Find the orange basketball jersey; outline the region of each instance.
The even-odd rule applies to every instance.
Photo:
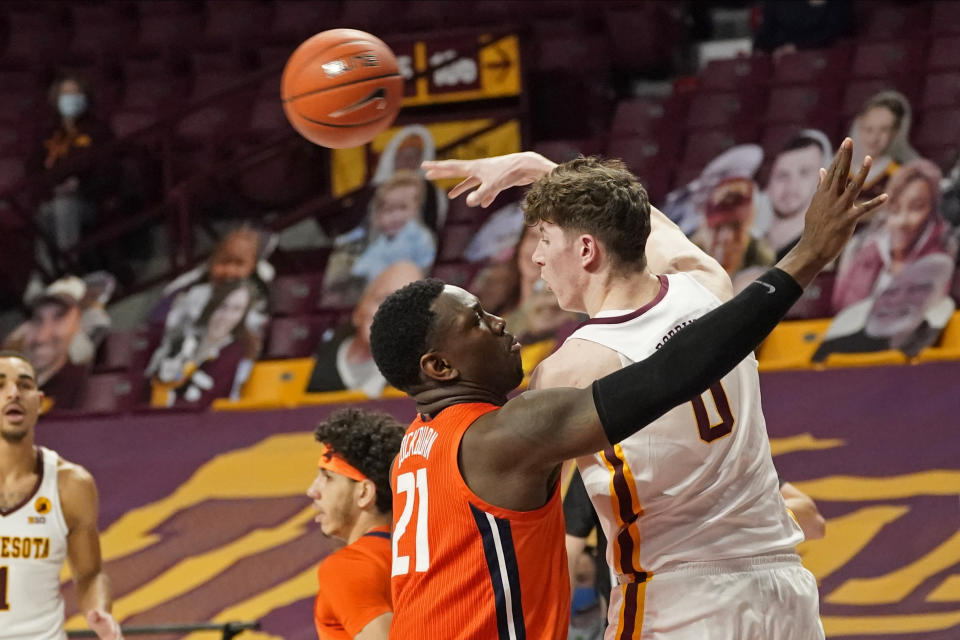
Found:
[[[458,467],[458,450],[463,434],[477,418],[499,407],[481,403],[467,403],[448,407],[431,420],[415,419],[407,430],[392,472],[393,488],[392,589],[394,609],[391,637],[397,640],[516,639],[565,639],[569,617],[569,582],[564,545],[564,531],[559,484],[545,506],[532,511],[515,511],[494,506],[477,497],[464,482]],[[523,456],[523,451],[505,451],[504,455]]]

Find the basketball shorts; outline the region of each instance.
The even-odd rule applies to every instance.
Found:
[[[666,569],[640,584],[618,584],[613,587],[604,640],[815,640],[823,640],[824,632],[819,616],[819,599],[815,578],[801,563],[797,554],[773,555],[713,562],[691,562]]]

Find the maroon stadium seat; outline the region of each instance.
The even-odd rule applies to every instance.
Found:
[[[845,121],[849,121],[869,98],[879,92],[887,90],[896,90],[904,94],[912,104],[916,104],[919,96],[920,83],[922,79],[918,73],[912,75],[850,82],[846,87],[841,108],[841,113]]]
[[[934,74],[927,76],[921,104],[923,109],[946,107],[960,107],[960,71],[949,73]]]
[[[456,262],[451,262],[436,264],[432,271],[431,276],[439,279],[448,284],[466,288],[483,264],[458,261]]]
[[[614,64],[617,68],[627,71],[640,72],[654,70],[661,70],[670,65],[673,48],[682,35],[682,16],[669,4],[649,2],[641,3],[627,3],[611,3],[602,14],[610,41]]]
[[[69,39],[69,32],[64,26],[58,13],[56,4],[34,3],[27,7],[20,7],[6,13],[6,25],[7,35],[3,58],[7,61],[13,60],[31,62],[48,63],[52,59],[57,59],[65,44]]]
[[[921,156],[930,160],[939,166],[941,170],[945,173],[952,169],[958,160],[958,152],[960,152],[960,142],[955,141],[951,143],[943,144],[917,145],[917,149]]]
[[[754,56],[731,59],[710,61],[699,74],[702,89],[732,91],[746,87],[765,84],[769,79],[771,72],[771,63],[770,58],[763,56]]]
[[[14,187],[17,186],[25,179],[26,173],[24,165],[24,159],[20,156],[14,157],[0,157],[0,194],[4,193]]]
[[[469,223],[465,224],[447,225],[441,232],[438,261],[453,261],[461,259],[464,251],[477,230],[478,225],[475,223]]]
[[[839,77],[846,76],[852,55],[852,47],[847,43],[839,43],[828,49],[801,51],[783,56],[774,67],[771,80],[774,85],[792,84],[833,83]]]
[[[259,0],[233,0],[226,2],[215,0],[208,0],[204,3],[205,23],[203,34],[203,39],[208,42],[234,41],[245,42],[254,36],[259,35],[264,24],[269,24],[272,12],[270,5]]]
[[[542,38],[536,42],[536,52],[530,61],[531,68],[542,71],[558,70],[574,74],[589,75],[594,68],[608,68],[610,59],[608,39],[598,35],[573,34],[565,35],[561,34]]]
[[[699,92],[693,97],[687,117],[686,122],[687,129],[702,128],[716,128],[738,123],[764,112],[765,104],[765,97],[762,91],[745,91],[743,92]]]
[[[130,48],[136,41],[130,36],[136,33],[138,29],[135,11],[125,11],[123,5],[91,3],[69,3],[73,33],[69,48],[72,55],[99,54],[109,49],[111,53],[121,52]]]
[[[273,316],[302,316],[311,312],[315,304],[318,295],[320,280],[320,276],[316,274],[303,274],[279,276],[270,286],[270,311]]]
[[[269,334],[264,355],[264,359],[277,359],[303,357],[311,355],[316,349],[321,333],[317,331],[319,327],[309,315],[291,318],[278,318],[270,321]]]
[[[911,3],[913,4],[901,3],[890,5],[873,7],[862,15],[857,28],[860,37],[879,40],[900,38],[904,33],[921,33],[925,31],[929,22],[931,13],[929,5],[922,2]]]
[[[309,35],[347,23],[338,20],[339,7],[337,2],[305,2],[301,0],[275,0],[272,21],[268,30],[271,38],[292,43],[294,47],[302,40]]]
[[[824,122],[834,123],[841,102],[837,86],[795,85],[796,86],[775,87],[771,90],[765,120],[771,123],[794,123],[821,128]]]
[[[686,167],[703,167],[714,158],[734,145],[748,143],[756,143],[759,139],[759,130],[755,125],[748,123],[714,130],[699,130],[688,133],[681,164]]]
[[[898,40],[887,42],[881,42],[863,41],[857,45],[850,71],[850,76],[860,78],[873,78],[915,73],[922,68],[924,60],[924,42],[920,40]]]
[[[934,39],[930,47],[927,58],[927,70],[948,70],[960,69],[960,35],[956,36],[942,37]]]
[[[911,139],[917,146],[925,148],[943,146],[947,144],[960,145],[960,109],[951,108],[947,109],[931,110],[925,111],[919,119],[918,125],[913,131]]]
[[[78,410],[83,413],[116,413],[131,410],[136,402],[137,388],[141,386],[135,383],[133,377],[123,373],[104,373],[92,375],[87,379]]]
[[[667,111],[666,104],[660,100],[645,98],[631,98],[618,102],[615,111],[611,127],[612,134],[633,136],[648,135],[659,130],[663,127],[674,125],[676,121]]]
[[[931,32],[938,34],[943,33],[960,33],[960,4],[952,1],[939,1],[933,2],[933,8],[931,14],[930,28]]]
[[[657,166],[669,167],[678,161],[683,145],[683,139],[680,135],[660,138],[652,137],[639,137],[615,136],[609,142],[606,149],[605,156],[622,159],[632,171],[638,175],[649,173]]]
[[[199,5],[183,0],[165,0],[161,2],[148,2],[136,4],[140,13],[138,45],[146,49],[164,49],[187,43],[197,42],[200,34],[203,17]]]

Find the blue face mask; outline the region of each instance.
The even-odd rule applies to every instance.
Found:
[[[86,95],[78,93],[76,94],[63,94],[58,97],[58,110],[63,117],[70,118],[75,118],[84,112],[87,106]]]
[[[598,594],[596,588],[592,587],[576,587],[573,593],[571,603],[571,608],[573,615],[592,608],[598,601]]]

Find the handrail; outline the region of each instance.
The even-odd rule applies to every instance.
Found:
[[[172,633],[187,633],[197,631],[219,631],[223,640],[230,640],[246,630],[260,630],[260,621],[232,621],[225,623],[206,623],[139,626],[125,626],[120,629],[124,636],[141,635],[156,635]],[[69,630],[66,635],[70,638],[97,638],[96,632],[90,630]]]

